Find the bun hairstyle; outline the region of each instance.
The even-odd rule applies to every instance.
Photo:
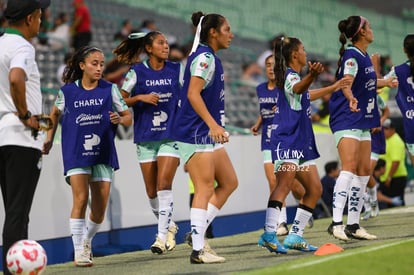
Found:
[[[191,19],[194,26],[197,27],[202,17],[203,17],[203,19],[201,25],[200,38],[200,42],[207,44],[208,40],[209,30],[212,28],[218,31],[225,20],[225,17],[219,14],[215,14],[213,13],[205,15],[202,11],[198,11],[193,13]]]
[[[345,43],[346,45],[348,39],[353,43],[359,39],[360,35],[359,36],[359,31],[363,28],[364,28],[367,21],[364,17],[360,16],[350,16],[346,19],[342,20],[338,23],[338,29],[340,32],[339,41],[341,45],[339,52],[340,57],[337,63],[338,64],[338,68],[336,72],[336,76],[338,75],[339,69],[341,65],[342,57],[345,51]]]
[[[403,46],[404,44],[404,50],[407,56],[410,63],[410,74],[414,79],[414,34],[409,34],[405,37],[404,41]]]

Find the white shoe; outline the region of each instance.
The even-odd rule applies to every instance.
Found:
[[[175,223],[171,221],[170,227],[169,227],[167,235],[167,239],[165,245],[165,246],[168,251],[172,251],[176,246],[176,239],[175,237],[177,233],[179,228],[178,227]]]
[[[161,254],[167,251],[166,246],[166,245],[157,235],[155,242],[152,244],[151,249],[152,253],[157,254]]]
[[[279,224],[276,230],[276,235],[279,236],[283,236],[288,234],[289,230],[287,224],[284,222],[283,222]]]
[[[91,248],[91,242],[86,240],[84,240],[83,247],[83,249],[79,250],[75,250],[75,265],[79,267],[89,267],[93,265],[93,260]]]
[[[207,240],[208,239],[204,239],[204,245],[203,250],[206,252],[215,256],[218,256],[216,252],[212,249]]]
[[[190,263],[199,264],[203,264],[203,263],[207,264],[214,263],[221,263],[225,262],[225,258],[220,256],[214,255],[202,249],[203,250],[197,251],[193,250],[190,257]]]
[[[346,234],[345,231],[345,226],[343,225],[336,225],[332,227],[332,235],[336,238],[340,240],[347,241],[349,241],[350,240]]]
[[[371,217],[375,217],[379,215],[379,208],[378,201],[376,200],[374,201],[372,201],[371,204],[372,211],[371,212]]]
[[[352,230],[346,229],[346,234],[351,237],[358,239],[367,240],[373,240],[377,239],[377,236],[373,235],[369,233],[362,227],[361,227],[354,232],[350,231]]]

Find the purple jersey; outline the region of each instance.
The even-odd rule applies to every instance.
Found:
[[[278,99],[279,93],[278,88],[274,88],[273,90],[269,90],[267,81],[266,83],[259,84],[256,88],[259,104],[260,113],[262,120],[262,125],[261,146],[261,150],[267,150],[271,149],[270,142],[271,131],[273,127],[273,120],[275,113],[275,109]]]
[[[192,144],[213,144],[214,142],[209,136],[209,128],[199,115],[193,109],[190,102],[187,97],[188,93],[189,83],[192,76],[198,76],[207,81],[201,93],[201,96],[209,112],[218,124],[224,127],[224,74],[222,65],[220,59],[216,56],[211,48],[205,45],[200,44],[195,52],[189,56],[185,70],[183,88],[181,89],[177,111],[174,126],[174,140]]]
[[[87,91],[73,83],[64,85],[61,89],[65,98],[65,107],[62,116],[62,151],[65,176],[68,170],[75,168],[91,166],[99,164],[105,164],[117,169],[119,168],[118,160],[114,142],[117,125],[111,124],[109,116],[109,111],[113,111],[112,88],[112,84],[100,79],[97,88]]]
[[[278,99],[277,110],[273,119],[274,128],[271,134],[272,158],[273,161],[278,161],[286,159],[313,160],[320,156],[317,150],[310,115],[311,115],[310,96],[308,90],[300,95],[295,95],[299,102],[289,102],[288,98],[293,96],[285,91],[279,91],[280,95]],[[288,79],[290,74],[295,75],[296,79],[299,75],[289,67],[286,73],[286,79]],[[287,86],[294,86],[292,85],[284,85]]]
[[[134,143],[140,142],[157,141],[171,139],[171,130],[178,98],[179,89],[180,87],[179,82],[180,64],[166,61],[164,67],[160,70],[154,70],[149,66],[147,61],[135,65],[131,68],[135,73],[136,79],[133,87],[131,91],[131,97],[140,94],[157,94],[159,97],[158,105],[154,105],[147,103],[139,102],[133,106],[134,116]],[[129,79],[125,79],[125,87],[129,86]]]
[[[409,62],[397,66],[394,68],[396,76],[397,76],[399,83],[398,91],[396,96],[396,100],[402,114],[404,131],[404,138],[406,143],[410,144],[414,144],[414,79],[412,75],[411,77]]]
[[[347,72],[343,73],[347,67],[357,67],[357,71],[355,72],[354,79],[351,89],[354,97],[358,100],[358,108],[360,108],[360,112],[351,112],[348,99],[344,95],[341,89],[332,94],[329,107],[330,113],[330,126],[333,132],[352,129],[369,129],[381,126],[380,125],[379,116],[376,99],[377,77],[369,56],[366,52],[366,55],[356,48],[352,46],[346,49],[343,56],[341,66],[339,72],[338,79],[342,79]]]

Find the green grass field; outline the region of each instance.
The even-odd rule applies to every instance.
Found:
[[[381,212],[379,216],[366,221],[361,221],[361,226],[365,227],[369,232],[378,236],[378,240],[368,241],[352,240],[346,243],[335,239],[325,231],[331,221],[327,219],[316,220],[313,228],[307,228],[304,236],[311,244],[320,246],[325,243],[332,243],[344,247],[344,252],[323,256],[316,256],[311,253],[305,253],[289,250],[287,255],[277,255],[257,246],[257,241],[263,230],[209,240],[211,245],[219,255],[226,258],[226,262],[221,264],[201,265],[193,265],[189,263],[190,247],[185,244],[177,245],[175,250],[164,255],[154,255],[148,250],[94,258],[94,266],[90,268],[76,268],[72,262],[68,263],[48,266],[44,274],[186,274],[294,274],[334,274],[414,274],[412,259],[414,255],[414,206],[402,208],[397,208]]]

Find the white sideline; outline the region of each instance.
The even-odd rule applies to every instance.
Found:
[[[410,242],[414,242],[414,237],[413,239],[403,240],[396,242],[385,244],[379,246],[366,248],[367,249],[362,249],[357,251],[353,251],[349,253],[341,253],[323,258],[291,266],[290,266],[284,269],[286,270],[291,270],[323,263],[329,261],[340,258],[344,258],[346,257],[355,255],[374,251],[390,247],[404,243]]]

